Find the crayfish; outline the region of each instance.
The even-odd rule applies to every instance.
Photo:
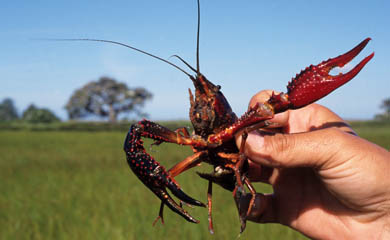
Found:
[[[267,127],[275,114],[291,109],[298,109],[310,104],[324,97],[356,76],[359,72],[373,58],[374,52],[363,59],[360,63],[347,73],[334,76],[328,74],[335,67],[342,67],[353,59],[366,46],[370,39],[368,38],[346,53],[337,57],[326,60],[317,65],[311,65],[295,76],[287,85],[287,93],[273,93],[267,102],[258,104],[252,107],[239,118],[235,114],[221,91],[221,87],[212,83],[200,72],[199,59],[199,42],[200,8],[198,0],[197,58],[197,64],[196,69],[178,56],[174,55],[196,74],[190,74],[171,62],[144,51],[122,43],[108,40],[90,39],[65,39],[69,40],[81,40],[106,42],[124,46],[164,62],[178,69],[188,76],[195,86],[195,95],[189,89],[190,103],[189,116],[195,132],[191,135],[185,127],[172,131],[161,125],[145,119],[131,126],[124,143],[124,148],[128,164],[137,177],[161,200],[159,214],[154,223],[160,219],[164,223],[163,210],[165,205],[188,221],[195,223],[199,222],[182,208],[182,203],[198,206],[207,207],[203,203],[192,198],[183,192],[174,178],[183,172],[204,162],[212,165],[214,170],[210,173],[197,173],[203,178],[209,181],[207,194],[209,229],[213,234],[213,227],[211,215],[212,203],[212,183],[215,183],[232,192],[239,209],[240,198],[245,194],[245,185],[248,189],[252,197],[246,215],[240,215],[241,233],[246,227],[246,217],[254,206],[256,192],[246,174],[248,170],[248,161],[243,151],[245,144],[245,138],[250,131]],[[150,155],[146,152],[143,146],[143,137],[152,139],[157,144],[165,142],[191,146],[194,153],[168,170],[161,165]],[[235,137],[238,133],[243,135],[241,146],[237,147],[235,141]],[[180,200],[180,204],[176,203],[167,192],[167,188]]]

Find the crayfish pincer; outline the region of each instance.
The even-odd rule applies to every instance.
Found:
[[[172,193],[182,201],[189,204],[206,207],[203,203],[193,199],[184,193],[174,179],[165,169],[146,152],[143,146],[143,142],[140,136],[145,136],[157,140],[163,140],[158,135],[154,135],[152,130],[146,136],[145,134],[147,129],[152,126],[157,130],[169,130],[156,124],[145,120],[137,124],[132,125],[126,138],[124,145],[124,149],[126,152],[127,160],[130,167],[140,180],[153,192],[160,198],[162,202],[159,216],[163,222],[163,209],[164,203],[173,211],[181,215],[187,220],[191,222],[198,223],[199,221],[195,219],[180,207],[170,196],[165,189],[166,187],[170,189]]]
[[[210,173],[198,173],[198,175],[208,181],[207,200],[209,227],[210,232],[213,233],[212,210],[212,188],[213,182],[232,192],[239,209],[245,209],[240,204],[243,197],[249,195],[244,191],[249,190],[251,198],[247,212],[239,215],[241,226],[241,233],[245,229],[247,216],[254,207],[256,196],[256,191],[247,176],[248,168],[248,161],[243,150],[245,146],[245,137],[249,131],[269,127],[269,120],[276,114],[291,109],[301,108],[322,98],[355,77],[372,58],[374,53],[366,57],[348,73],[333,76],[328,73],[335,67],[342,67],[353,59],[369,43],[370,37],[364,40],[354,48],[348,52],[339,56],[309,67],[297,74],[287,86],[287,93],[273,94],[266,103],[258,103],[239,118],[235,114],[221,91],[221,87],[212,83],[200,72],[199,57],[199,42],[200,8],[198,0],[198,18],[196,68],[193,67],[177,55],[173,55],[195,73],[192,75],[171,62],[152,54],[125,44],[109,40],[91,39],[67,39],[65,40],[105,42],[123,46],[171,65],[187,75],[194,85],[195,91],[189,90],[190,100],[190,119],[194,129],[194,133],[190,134],[185,127],[173,131],[158,124],[147,120],[143,120],[131,126],[125,140],[124,147],[128,165],[135,174],[161,201],[159,214],[154,223],[160,218],[163,223],[163,210],[165,205],[191,223],[199,223],[187,211],[182,208],[182,203],[205,207],[203,203],[192,198],[183,192],[174,178],[183,172],[204,162],[212,165],[214,170]],[[191,146],[194,153],[168,170],[159,164],[152,156],[145,152],[142,138],[151,138],[158,144],[165,142]],[[243,134],[243,139],[240,146],[236,147],[235,138],[237,134]],[[180,200],[180,204],[176,203],[167,192],[167,188]]]

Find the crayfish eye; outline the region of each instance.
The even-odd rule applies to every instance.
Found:
[[[196,113],[195,116],[195,118],[197,122],[201,122],[201,117],[199,113]]]

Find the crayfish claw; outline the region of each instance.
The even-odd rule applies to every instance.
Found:
[[[372,38],[367,38],[364,40],[352,49],[346,53],[334,58],[332,58],[319,64],[318,66],[322,68],[329,68],[329,72],[332,68],[337,67],[342,67],[346,64],[348,63],[362,51],[371,39]]]
[[[371,54],[365,58],[356,66],[352,70],[347,73],[333,76],[328,73],[335,67],[341,67],[350,62],[353,58],[359,54],[371,39],[367,38],[354,48],[346,53],[334,58],[329,59],[317,65],[312,65],[299,73],[287,86],[288,92],[288,96],[290,104],[289,108],[294,109],[300,108],[312,103],[324,97],[336,89],[354,78],[373,57],[374,53]]]
[[[174,181],[173,179],[169,179],[168,182],[167,186],[171,191],[174,195],[182,201],[188,204],[202,207],[206,207],[206,205],[199,201],[192,198],[182,191],[179,187]]]
[[[125,140],[124,147],[128,164],[131,169],[135,174],[162,202],[160,208],[159,217],[154,221],[154,225],[160,218],[163,223],[163,206],[166,205],[173,211],[185,218],[188,222],[198,223],[199,221],[194,218],[172,199],[165,188],[170,188],[172,193],[182,201],[192,205],[201,206],[205,207],[204,204],[190,197],[181,190],[179,186],[161,164],[154,160],[154,158],[145,151],[141,137],[145,133],[143,124],[133,124],[130,128]]]
[[[341,83],[340,86],[345,83],[347,82],[356,76],[369,61],[373,58],[374,54],[375,53],[371,53],[370,55],[365,58],[357,65],[351,70],[348,72],[344,74],[340,74],[331,78],[333,78],[335,82],[337,82]]]
[[[161,205],[166,205],[173,211],[180,215],[185,219],[190,222],[195,223],[199,223],[199,221],[193,217],[179,205],[174,201],[165,189],[154,189],[152,190],[162,201]],[[157,221],[160,217],[163,222],[163,214],[162,216],[163,210],[163,206],[160,206],[160,211],[159,215],[155,221],[156,223]]]

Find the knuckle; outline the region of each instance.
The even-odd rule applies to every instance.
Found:
[[[282,153],[283,153],[289,149],[289,142],[286,134],[276,134],[273,143],[274,141],[274,146],[276,151]]]
[[[263,103],[267,101],[270,97],[272,93],[272,90],[262,90],[254,95],[251,99],[249,105],[251,107],[255,106],[258,102]]]
[[[274,165],[281,167],[285,166],[290,160],[291,162],[291,157],[289,156],[292,156],[291,152],[295,144],[293,139],[294,139],[293,135],[281,134],[278,133],[273,136],[269,136],[265,137],[265,147],[267,154],[268,152],[269,159],[273,164]]]
[[[323,130],[326,131],[326,135],[329,136],[333,136],[334,138],[332,140],[337,139],[343,139],[343,136],[347,133],[342,130],[336,127],[329,127],[331,128],[327,128]],[[326,139],[330,140],[332,139],[330,138],[330,137]],[[324,140],[326,140],[325,138]]]

